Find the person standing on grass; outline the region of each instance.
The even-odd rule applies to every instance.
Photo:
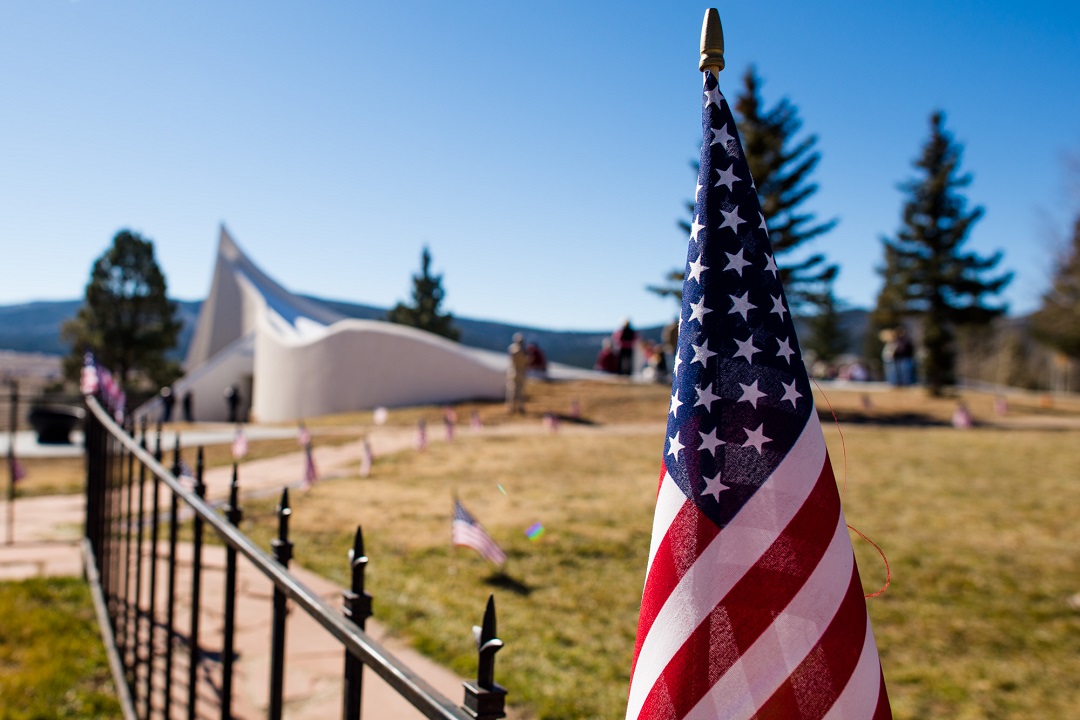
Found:
[[[629,319],[625,319],[619,329],[614,332],[613,343],[618,355],[618,374],[628,376],[632,374],[633,366],[633,356],[634,348],[637,338],[637,333],[633,329]]]
[[[520,333],[514,333],[513,341],[508,350],[507,390],[506,401],[508,414],[524,413],[525,381],[529,363],[529,359],[524,342],[524,336]]]

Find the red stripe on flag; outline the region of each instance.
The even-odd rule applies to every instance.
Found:
[[[637,717],[645,718],[684,717],[766,629],[796,594],[817,565],[833,537],[840,514],[839,499],[830,463],[825,463],[813,490],[790,523],[768,549],[686,640],[672,658],[650,690]],[[699,672],[703,663],[707,664],[707,672]]]
[[[636,665],[637,658],[655,619],[682,578],[702,552],[720,533],[720,528],[701,512],[693,502],[688,501],[683,504],[657,549],[648,574],[639,617],[639,624],[631,676]]]
[[[803,720],[819,720],[825,716],[849,681],[861,655],[867,628],[865,603],[857,568],[853,562],[850,583],[842,603],[820,639],[789,677],[762,706],[755,717],[763,719],[772,718],[799,718]]]

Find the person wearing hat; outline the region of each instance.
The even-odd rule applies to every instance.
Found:
[[[525,383],[529,360],[524,341],[524,336],[520,333],[514,333],[513,341],[508,350],[507,391],[506,402],[508,414],[524,413]]]

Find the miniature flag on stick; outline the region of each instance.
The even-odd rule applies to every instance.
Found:
[[[453,546],[467,547],[475,550],[486,559],[497,565],[502,565],[506,560],[506,555],[479,523],[464,507],[455,497],[454,506],[454,515],[452,523],[452,542]]]
[[[428,445],[426,420],[421,418],[418,422],[415,444],[417,450],[422,451],[426,450]]]
[[[233,459],[237,461],[241,459],[247,455],[249,448],[245,432],[242,426],[238,425],[236,431],[231,450]]]
[[[304,454],[304,476],[302,482],[302,488],[306,491],[311,489],[317,480],[317,472],[313,456],[312,437],[310,433],[302,423],[299,427],[298,440],[303,448]]]
[[[13,456],[11,459],[11,478],[13,483],[16,483],[26,478],[27,474],[25,468],[19,459]]]
[[[370,444],[367,438],[364,438],[362,445],[362,455],[360,469],[360,477],[366,478],[370,475],[373,463],[373,452]]]
[[[627,718],[850,718],[879,720],[892,717],[848,530],[771,245],[732,114],[712,72],[706,72],[702,98],[704,141],[684,286],[681,325],[651,545],[632,670]]]
[[[97,393],[99,385],[98,374],[93,354],[88,351],[84,354],[84,363],[80,375],[80,392],[84,395],[93,395]]]

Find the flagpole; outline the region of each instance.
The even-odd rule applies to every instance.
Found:
[[[703,72],[710,70],[716,77],[725,68],[723,28],[717,8],[711,8],[706,11],[703,21],[701,37],[699,69]]]

